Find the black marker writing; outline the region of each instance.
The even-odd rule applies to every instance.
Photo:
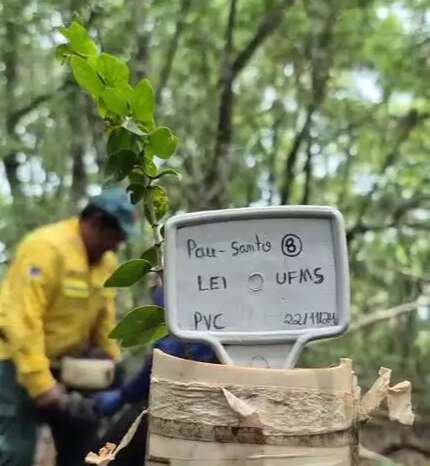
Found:
[[[325,312],[307,312],[302,314],[300,313],[286,313],[284,317],[283,323],[289,325],[293,326],[306,327],[308,328],[318,326],[337,326],[339,323],[338,319],[335,313]]]
[[[210,314],[206,315],[199,312],[194,312],[194,330],[200,330],[200,323],[205,328],[203,329],[210,331],[211,329],[220,330],[226,328],[222,324],[222,320],[223,314],[219,313],[214,315]]]
[[[205,280],[201,275],[197,276],[198,291],[205,291],[225,289],[227,288],[227,282],[226,277],[222,276],[211,276]]]
[[[258,252],[268,253],[272,249],[272,245],[270,241],[266,240],[266,241],[260,239],[259,235],[255,233],[255,240],[250,242],[242,242],[235,240],[231,242],[232,256],[233,257],[243,254]]]
[[[288,285],[295,284],[311,283],[315,284],[319,284],[323,283],[325,278],[323,274],[321,273],[322,269],[321,267],[316,267],[312,269],[307,268],[303,268],[298,270],[291,270],[284,272],[276,272],[275,278],[277,284],[281,285],[288,284]]]
[[[198,258],[198,259],[207,257],[212,258],[217,257],[217,252],[218,252],[215,248],[207,246],[199,246],[197,242],[192,239],[187,239],[187,250],[189,258]]]

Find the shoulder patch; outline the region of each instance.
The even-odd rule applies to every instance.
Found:
[[[29,275],[31,278],[35,278],[40,277],[42,272],[40,268],[34,265],[31,265],[29,268],[28,273],[29,271]]]

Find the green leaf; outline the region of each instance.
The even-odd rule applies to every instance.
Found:
[[[127,287],[132,285],[138,281],[150,271],[151,267],[151,263],[145,260],[141,259],[134,259],[126,262],[120,265],[111,276],[106,281],[104,285],[106,287]]]
[[[155,215],[157,221],[161,219],[166,213],[168,208],[168,197],[166,191],[162,187],[158,186],[150,186],[147,198],[147,202],[152,202],[153,207]]]
[[[121,90],[116,88],[106,88],[102,94],[102,98],[105,103],[108,110],[122,117],[127,114],[128,110],[127,100]]]
[[[96,70],[108,87],[116,88],[117,87],[122,87],[128,84],[129,76],[129,70],[127,64],[121,60],[116,57],[106,53],[101,53],[92,63]]]
[[[158,254],[157,249],[159,249],[155,246],[153,246],[148,249],[142,253],[141,258],[150,262],[153,267],[158,265]]]
[[[140,167],[135,167],[129,174],[129,180],[131,184],[135,184],[146,185],[147,183],[147,177],[143,171]]]
[[[181,175],[179,171],[175,169],[171,168],[167,168],[161,170],[156,177],[158,179],[164,176],[168,176],[170,175],[175,176],[179,178],[181,177]]]
[[[66,59],[72,56],[73,56],[73,51],[69,45],[67,44],[61,44],[56,48],[55,52],[55,56],[58,61],[59,60],[62,65]]]
[[[91,94],[96,97],[100,97],[104,90],[104,85],[100,80],[96,73],[86,61],[86,60],[80,57],[72,56],[70,61],[74,77],[77,82],[80,86],[86,90]]]
[[[128,175],[135,165],[137,161],[137,154],[130,150],[126,149],[114,153],[110,155],[107,161],[105,171],[107,176],[112,176],[116,181],[120,181]]]
[[[137,204],[144,196],[146,191],[146,187],[143,184],[139,183],[131,183],[127,188],[127,193],[128,191],[130,195],[130,199],[132,203],[133,204]]]
[[[96,102],[98,111],[100,116],[104,119],[107,116],[108,110],[105,103],[102,98],[97,98]]]
[[[97,48],[95,42],[91,38],[85,28],[77,22],[73,21],[69,28],[64,27],[60,27],[59,31],[65,38],[69,40],[69,45],[71,49],[75,52],[80,55],[89,56],[93,56],[97,54]]]
[[[145,132],[142,131],[133,119],[127,119],[123,124],[122,126],[132,133],[137,135],[140,136],[145,136]]]
[[[121,341],[122,346],[127,347],[134,346],[140,344],[149,344],[167,334],[167,329],[165,323],[164,311],[161,307],[153,305],[148,305],[134,309],[125,316],[112,331],[109,336]]]
[[[158,172],[158,168],[157,167],[151,158],[147,157],[145,157],[144,162],[144,171],[147,176],[152,177],[156,177]]]
[[[136,153],[138,149],[135,135],[123,127],[119,127],[112,130],[109,136],[107,144],[107,152],[109,156],[114,153],[118,152],[122,150],[131,150]]]
[[[155,95],[152,87],[148,79],[142,79],[137,85],[134,90],[133,98],[131,104],[133,115],[137,120],[144,122],[148,122],[152,121],[154,113],[155,107]]]
[[[151,133],[149,137],[149,144],[154,154],[160,158],[165,159],[169,158],[174,152],[176,148],[177,144],[177,139],[170,130],[169,128],[164,127],[160,127]]]

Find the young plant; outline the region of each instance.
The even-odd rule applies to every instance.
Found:
[[[129,287],[150,272],[162,273],[162,263],[161,252],[163,227],[161,222],[168,209],[168,195],[158,181],[165,176],[179,174],[172,168],[159,169],[154,161],[156,157],[165,161],[176,151],[177,139],[169,128],[157,126],[155,120],[155,97],[153,89],[148,79],[143,79],[133,86],[129,81],[130,72],[127,64],[115,56],[99,51],[96,44],[82,25],[75,21],[68,28],[62,27],[58,30],[68,41],[57,47],[56,56],[61,62],[70,64],[74,78],[79,86],[89,93],[97,106],[100,117],[105,121],[107,136],[107,159],[105,167],[107,177],[116,182],[128,180],[128,190],[132,204],[142,203],[145,218],[152,227],[153,245],[142,254],[141,258],[128,261],[122,264],[104,284],[108,287]],[[152,341],[166,333],[163,308],[151,305],[137,308],[130,312],[111,333],[111,337],[121,340],[124,347]]]

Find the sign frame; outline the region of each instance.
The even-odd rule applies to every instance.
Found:
[[[168,328],[173,335],[188,341],[203,341],[209,343],[215,350],[219,358],[226,364],[234,364],[233,360],[225,349],[224,345],[230,348],[240,345],[251,348],[257,345],[266,345],[270,346],[283,345],[291,352],[287,359],[286,366],[293,366],[302,348],[309,341],[337,336],[345,332],[349,326],[350,318],[350,296],[349,273],[346,239],[342,214],[337,209],[326,206],[279,206],[277,207],[265,207],[228,209],[181,214],[171,217],[166,223],[165,229],[166,233],[164,275],[164,289],[166,308],[166,320]],[[336,326],[289,330],[252,332],[225,331],[215,332],[192,330],[185,330],[179,327],[179,311],[176,306],[177,299],[176,280],[177,273],[176,266],[176,259],[177,251],[176,246],[177,232],[181,229],[190,226],[223,222],[258,219],[276,219],[320,219],[330,221],[334,252],[337,313],[339,320]]]

